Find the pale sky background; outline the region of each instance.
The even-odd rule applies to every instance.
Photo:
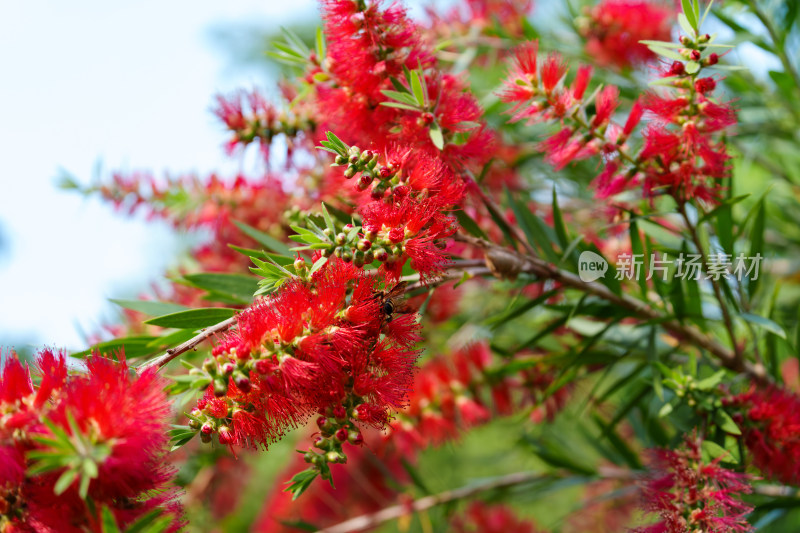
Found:
[[[0,348],[32,344],[82,349],[84,343],[79,331],[96,332],[103,321],[113,321],[116,310],[107,298],[134,296],[160,277],[171,262],[178,240],[167,227],[119,216],[108,205],[57,189],[54,183],[61,167],[88,184],[99,161],[107,172],[117,169],[207,173],[213,170],[235,172],[240,163],[226,158],[220,148],[226,135],[209,110],[215,93],[267,84],[267,73],[229,69],[229,58],[212,42],[210,29],[226,22],[256,24],[271,27],[318,16],[315,0],[280,2],[268,0],[191,0],[120,2],[80,0],[65,1],[0,2],[0,236],[5,245],[0,253]]]

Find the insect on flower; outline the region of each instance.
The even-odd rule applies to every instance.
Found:
[[[375,297],[381,300],[380,310],[383,315],[384,320],[384,324],[390,323],[394,313],[406,314],[415,311],[403,298],[405,294],[407,283],[406,281],[395,284],[389,291],[383,290],[378,292]]]

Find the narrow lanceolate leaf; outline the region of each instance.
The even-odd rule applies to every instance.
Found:
[[[436,148],[443,151],[444,145],[444,139],[442,131],[438,123],[434,122],[429,126],[429,133],[431,140]]]
[[[473,219],[462,210],[457,210],[452,213],[456,216],[460,226],[473,236],[488,240],[488,237]]]
[[[784,329],[777,323],[767,318],[747,312],[739,314],[741,318],[764,329],[769,332],[774,334],[783,339],[787,339],[787,335]]]
[[[240,299],[248,300],[252,299],[253,293],[257,290],[258,282],[257,278],[244,274],[210,273],[185,274],[184,279],[196,287],[206,290]]]
[[[194,309],[166,315],[154,318],[144,322],[156,326],[183,329],[197,329],[211,326],[235,315],[237,309],[219,308],[208,308],[206,309]]]
[[[98,353],[104,356],[116,358],[120,353],[124,353],[126,357],[138,357],[151,354],[154,350],[149,344],[158,337],[152,336],[132,336],[111,340],[96,344],[86,350],[72,354],[70,356],[79,358],[88,356],[93,353]]]
[[[417,70],[411,72],[410,84],[415,98],[420,108],[426,108],[425,94],[423,90],[423,87],[420,74]]]
[[[750,235],[750,258],[763,257],[764,249],[764,236],[766,216],[765,209],[764,199],[762,198],[757,205],[755,217]],[[749,280],[748,290],[750,295],[754,294],[758,286],[759,278]]]
[[[244,233],[255,240],[268,249],[285,256],[291,256],[293,255],[288,246],[267,234],[242,222],[234,221],[234,224]]]
[[[108,300],[121,307],[146,314],[152,316],[158,316],[189,309],[188,307],[178,304],[157,301],[137,300],[110,299]]]

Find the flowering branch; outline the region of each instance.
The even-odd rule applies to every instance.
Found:
[[[730,350],[713,339],[706,336],[696,329],[670,319],[644,302],[626,295],[618,295],[603,285],[596,282],[585,282],[573,273],[561,269],[536,256],[524,254],[495,245],[483,239],[458,233],[456,238],[484,249],[488,265],[494,274],[500,277],[513,277],[522,272],[532,273],[541,278],[554,280],[563,285],[603,299],[648,320],[657,321],[678,340],[687,341],[713,354],[725,368],[746,374],[755,381],[762,384],[770,383],[770,379],[763,365],[753,364],[738,357]]]

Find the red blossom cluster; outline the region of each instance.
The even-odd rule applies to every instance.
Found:
[[[597,198],[604,200],[641,183],[645,196],[649,198],[662,194],[671,195],[680,202],[693,198],[708,202],[717,201],[724,178],[729,176],[728,154],[722,138],[723,132],[736,123],[736,115],[730,104],[717,101],[710,95],[716,87],[715,78],[699,78],[698,72],[717,63],[720,58],[704,49],[711,37],[703,35],[694,43],[684,37],[686,62],[675,61],[664,74],[669,77],[670,94],[648,93],[635,102],[623,125],[616,124],[612,119],[619,105],[619,89],[611,84],[594,92],[591,99],[586,98],[592,71],[591,67],[581,65],[570,84],[566,82],[567,64],[559,54],[551,53],[540,65],[537,41],[527,43],[518,48],[515,61],[499,95],[502,101],[514,104],[510,111],[511,121],[558,122],[562,128],[540,144],[548,162],[557,170],[577,161],[600,156],[604,167],[593,183]],[[639,154],[631,154],[626,143],[647,111],[651,120],[642,134],[644,142]],[[691,73],[686,69],[689,64],[697,65]]]
[[[321,462],[343,462],[347,459],[341,452],[342,443],[361,444],[362,438],[358,425],[384,427],[392,410],[400,409],[406,404],[415,369],[418,324],[413,314],[392,316],[392,303],[384,301],[377,278],[338,258],[332,258],[315,272],[287,281],[276,292],[247,309],[237,317],[238,328],[220,341],[213,351],[214,358],[206,361],[202,369],[213,381],[189,417],[206,441],[216,432],[221,443],[240,446],[265,445],[280,437],[287,428],[296,426],[316,412],[321,433],[314,445],[321,451],[309,451],[305,459],[316,466]],[[304,260],[298,259],[294,268],[299,272],[307,271]]]
[[[603,0],[596,5],[586,8],[586,16],[578,20],[579,31],[586,40],[586,51],[599,66],[634,67],[658,57],[648,47],[639,41],[646,40],[670,41],[671,25],[674,21],[674,10],[669,1],[635,0]]]
[[[743,412],[735,417],[743,427],[744,441],[752,457],[753,464],[769,477],[791,485],[800,484],[800,398],[797,394],[785,389],[776,387],[762,388],[754,388],[748,392],[726,399],[726,405],[740,408]]]
[[[347,466],[330,465],[337,482],[335,489],[326,484],[315,484],[298,500],[292,503],[291,496],[276,489],[267,497],[257,531],[291,531],[276,524],[301,520],[321,527],[333,524],[355,514],[375,512],[388,504],[404,498],[386,478],[409,481],[404,462],[414,463],[422,450],[459,438],[466,430],[486,423],[495,417],[510,415],[532,407],[531,420],[538,422],[551,417],[563,406],[570,394],[570,388],[562,388],[554,392],[543,404],[539,395],[555,380],[552,369],[543,363],[532,365],[524,375],[511,377],[489,377],[494,362],[487,344],[479,343],[447,355],[438,356],[422,365],[416,377],[408,404],[388,426],[389,432],[364,431],[365,448],[349,453]],[[296,463],[285,470],[291,475],[298,469]],[[532,357],[529,353],[519,357]]]
[[[643,489],[644,509],[659,516],[661,521],[653,525],[636,529],[640,533],[683,533],[696,532],[719,533],[748,532],[754,530],[745,517],[753,509],[741,501],[740,495],[751,491],[747,475],[731,471],[719,466],[720,458],[707,463],[701,457],[701,441],[693,438],[687,438],[683,448],[675,450],[652,450],[651,474]]]
[[[171,531],[178,530],[182,524],[180,505],[175,500],[177,492],[169,487],[175,471],[166,460],[167,426],[170,404],[163,390],[166,383],[151,370],[136,376],[123,361],[119,363],[98,356],[86,359],[86,372],[68,373],[66,356],[44,349],[38,357],[34,373],[13,354],[7,358],[0,374],[0,532],[58,531],[66,532],[102,531],[100,512],[107,507],[121,527],[127,526],[157,507],[173,518]],[[33,377],[41,380],[37,388],[33,384]],[[61,456],[68,462],[51,462]]]

